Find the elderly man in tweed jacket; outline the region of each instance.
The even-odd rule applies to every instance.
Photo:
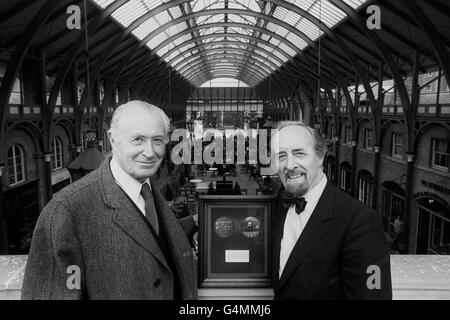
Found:
[[[192,219],[179,223],[150,178],[156,173],[164,157],[165,145],[168,141],[169,120],[161,109],[141,101],[132,101],[115,109],[108,135],[113,149],[112,157],[105,160],[98,169],[64,189],[51,200],[42,212],[35,229],[24,278],[22,293],[22,299],[195,299],[197,295],[193,255],[186,234],[190,234],[195,227]]]

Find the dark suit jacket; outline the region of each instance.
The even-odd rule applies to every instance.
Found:
[[[174,292],[173,287],[174,277],[164,256],[150,230],[135,207],[116,183],[111,172],[108,157],[98,169],[67,187],[57,194],[42,211],[35,228],[23,282],[22,299],[78,299],[82,298],[99,299],[172,299]],[[159,213],[161,226],[165,231],[178,276],[182,299],[195,299],[197,294],[193,255],[186,236],[166,202],[151,181],[154,196],[155,206]],[[71,265],[77,265],[81,271],[81,286],[80,290],[68,288],[67,283],[75,283],[66,270]]]
[[[279,204],[273,232],[273,278],[275,299],[392,299],[389,248],[384,234],[380,217],[376,212],[345,193],[328,181],[323,193],[315,209],[303,231],[290,256],[280,279],[278,275],[280,247],[286,213]],[[380,270],[380,289],[369,289],[367,283],[376,284],[376,272],[367,269],[372,265],[378,266]]]

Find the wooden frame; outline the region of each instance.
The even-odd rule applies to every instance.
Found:
[[[200,196],[199,219],[199,287],[205,288],[218,287],[271,287],[271,226],[276,196],[210,195],[212,196]]]

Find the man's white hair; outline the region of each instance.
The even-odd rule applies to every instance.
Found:
[[[143,110],[142,109],[158,113],[161,117],[164,124],[165,129],[166,139],[170,138],[169,137],[170,131],[170,121],[169,119],[163,110],[156,106],[140,100],[133,100],[128,102],[117,107],[114,112],[112,118],[109,131],[112,135],[113,134],[118,131],[119,124],[122,117],[125,113],[133,112],[139,109]]]

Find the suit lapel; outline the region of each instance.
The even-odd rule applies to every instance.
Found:
[[[289,257],[280,279],[279,284],[280,289],[295,270],[323,237],[326,233],[325,221],[331,219],[332,215],[332,205],[334,196],[334,192],[332,187],[328,181],[323,193],[303,231],[296,243]],[[283,229],[281,229],[281,234],[283,233]],[[280,245],[281,243],[281,237],[280,239]]]
[[[156,210],[159,212],[160,221],[160,225],[164,230],[171,253],[180,282],[183,293],[183,297],[188,298],[193,298],[194,294],[192,291],[193,277],[189,278],[189,275],[194,275],[194,273],[191,256],[192,256],[192,252],[186,236],[172,211],[168,206],[166,201],[157,188],[153,179],[150,179],[152,187]]]
[[[117,226],[138,244],[148,251],[150,253],[164,266],[170,270],[166,260],[163,255],[156,240],[143,220],[142,217],[125,193],[116,183],[112,175],[110,168],[110,156],[102,164],[100,168],[101,177],[100,178],[103,197],[105,204],[115,210],[112,216],[112,219]]]
[[[277,212],[279,213],[279,216],[275,217],[275,220],[273,232],[272,253],[272,257],[273,261],[272,266],[273,266],[272,271],[272,277],[275,290],[278,286],[279,282],[279,275],[280,251],[281,241],[283,234],[283,230],[287,212],[287,210],[284,210],[279,200],[278,202]]]

